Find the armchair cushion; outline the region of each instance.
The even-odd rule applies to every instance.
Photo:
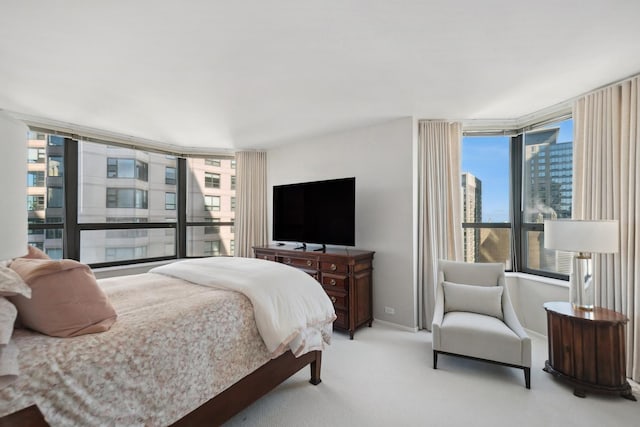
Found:
[[[503,320],[502,300],[503,286],[482,286],[458,284],[445,281],[442,284],[444,292],[444,313],[456,311],[476,313],[494,317]]]

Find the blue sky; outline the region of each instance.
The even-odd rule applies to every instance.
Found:
[[[504,136],[484,136],[482,137],[464,137],[462,148],[462,171],[471,173],[482,181],[482,222],[509,222],[509,149],[510,137]],[[573,141],[573,120],[567,120],[548,127],[560,127],[558,143]]]

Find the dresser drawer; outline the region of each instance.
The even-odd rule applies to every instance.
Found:
[[[275,261],[276,259],[275,255],[263,254],[257,254],[256,257],[257,258],[271,261]]]
[[[348,295],[343,293],[337,292],[332,292],[324,288],[333,304],[335,309],[348,309]]]
[[[346,274],[348,271],[348,265],[346,264],[337,263],[325,262],[321,262],[320,264],[320,268],[322,271],[338,273],[342,273]]]
[[[306,269],[310,269],[317,270],[318,266],[318,261],[313,259],[282,256],[279,261],[285,264],[293,266],[299,268]]]
[[[328,290],[335,289],[339,289],[344,291],[348,291],[348,277],[344,275],[339,275],[327,273],[322,273],[322,278],[321,282],[324,288]]]

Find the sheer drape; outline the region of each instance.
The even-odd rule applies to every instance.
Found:
[[[237,180],[235,222],[235,256],[246,257],[253,257],[252,246],[263,245],[267,243],[267,202],[266,179],[266,152],[243,151],[236,153],[236,176]]]
[[[431,329],[435,298],[435,288],[437,281],[437,263],[439,259],[462,260],[461,195],[461,124],[441,121],[425,121],[418,122],[419,190],[418,259],[418,319],[420,328]]]
[[[624,314],[630,319],[627,325],[627,375],[638,382],[640,378],[640,157],[640,75],[631,79],[587,95],[577,100],[574,106],[574,179],[573,217],[577,219],[618,219],[620,223],[620,253],[613,255],[594,256],[595,298],[596,305],[615,310]]]

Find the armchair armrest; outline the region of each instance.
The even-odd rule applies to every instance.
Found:
[[[434,312],[432,324],[432,341],[433,349],[436,350],[440,349],[440,327],[441,327],[444,315],[444,297],[442,283],[439,279],[436,289],[436,294]]]
[[[504,323],[521,339],[522,345],[522,355],[523,365],[529,367],[531,366],[531,341],[528,335],[520,323],[514,310],[511,303],[507,288],[508,287],[504,286],[503,301],[503,309]]]

